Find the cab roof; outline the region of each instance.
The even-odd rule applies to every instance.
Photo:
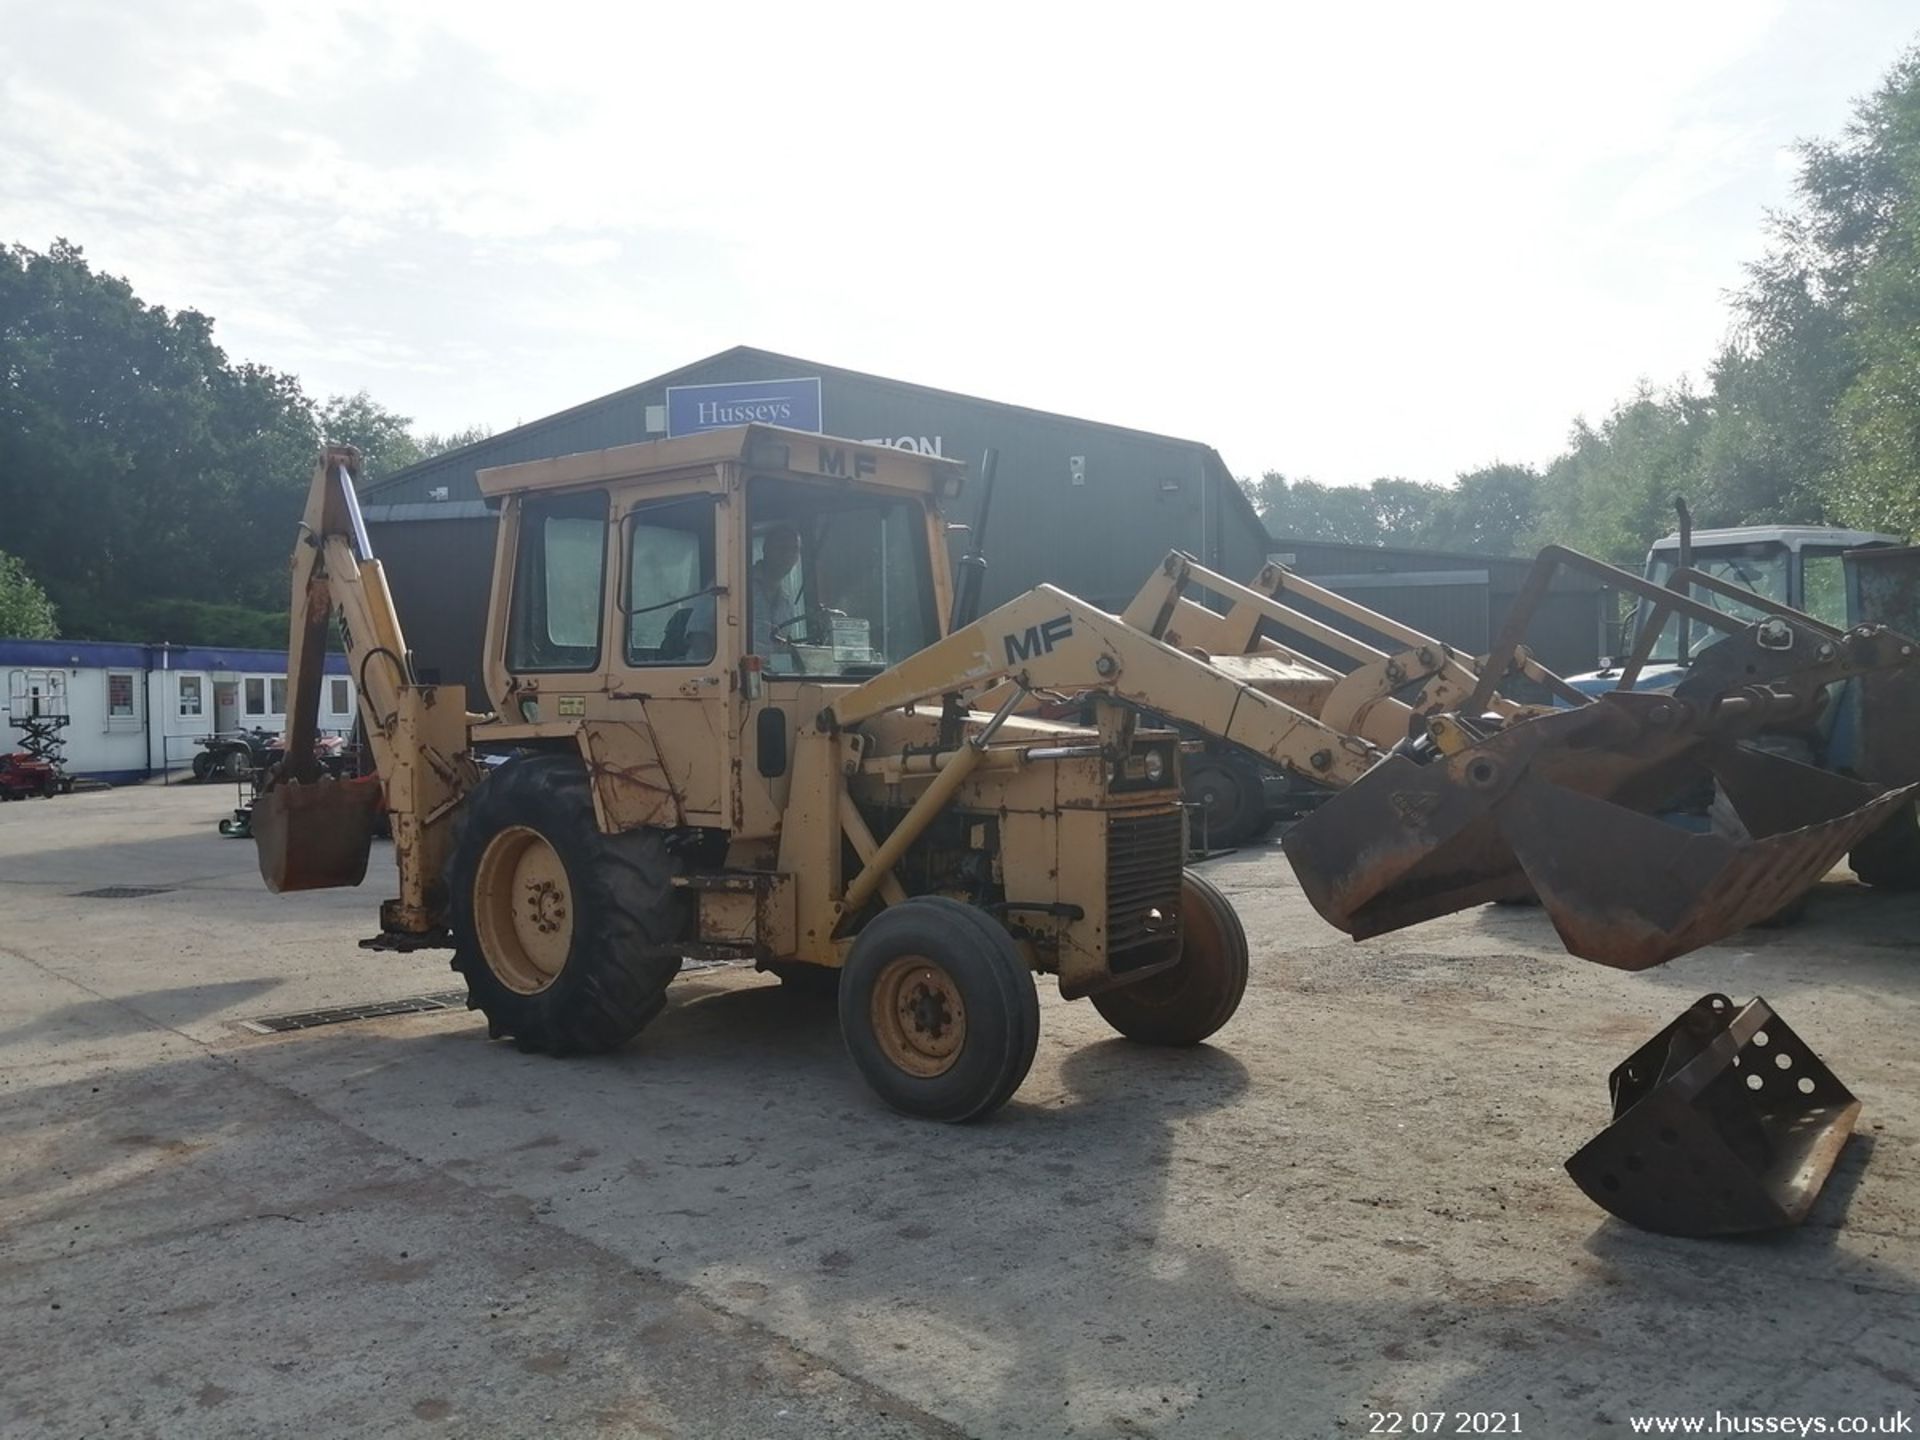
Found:
[[[487,497],[597,483],[633,480],[735,461],[754,469],[847,480],[950,499],[960,495],[967,467],[958,461],[875,444],[764,425],[751,424],[716,429],[689,436],[644,442],[478,470],[476,477],[479,491]]]
[[[1888,535],[1841,528],[1795,525],[1757,525],[1731,528],[1695,530],[1690,540],[1695,550],[1714,547],[1776,543],[1795,549],[1808,545],[1833,546],[1848,549],[1879,545],[1898,545],[1904,543],[1901,539]],[[1676,532],[1656,541],[1652,547],[1655,552],[1678,551],[1681,538]]]

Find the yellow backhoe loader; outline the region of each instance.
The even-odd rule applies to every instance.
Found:
[[[813,967],[840,971],[839,1012],[850,1054],[875,1090],[902,1111],[956,1121],[985,1114],[1007,1100],[1031,1064],[1037,1034],[1036,971],[1092,1002],[1119,1032],[1148,1043],[1197,1044],[1232,1017],[1247,980],[1247,941],[1229,904],[1185,862],[1178,737],[1137,723],[1139,708],[1174,713],[1212,736],[1336,785],[1356,780],[1381,751],[1050,585],[955,628],[941,504],[959,494],[965,470],[953,461],[754,426],[481,472],[480,488],[502,511],[486,652],[487,713],[472,713],[460,687],[420,685],[354,499],[358,454],[342,447],[321,456],[295,558],[289,756],[304,755],[329,628],[338,623],[360,691],[377,777],[331,781],[291,759],[266,782],[253,816],[263,875],[279,891],[359,883],[372,819],[383,802],[391,818],[400,894],[381,908],[381,946],[448,945],[493,1033],[554,1054],[622,1045],[658,1010],[684,955],[740,955],[796,979]],[[1061,726],[1015,713],[1033,692],[1097,690],[1095,725]],[[991,712],[960,698],[1001,685]]]
[[[1034,1058],[1037,973],[1091,1003],[1119,1033],[1149,1044],[1196,1045],[1232,1017],[1247,983],[1248,944],[1230,904],[1186,860],[1179,735],[1140,720],[1154,714],[1375,806],[1373,778],[1403,762],[1474,813],[1465,821],[1423,795],[1376,823],[1387,866],[1349,824],[1320,827],[1335,843],[1289,849],[1318,905],[1359,874],[1378,892],[1411,870],[1424,905],[1432,889],[1410,853],[1447,850],[1446,895],[1525,889],[1511,852],[1483,833],[1525,762],[1569,750],[1561,778],[1599,760],[1605,800],[1652,803],[1620,781],[1672,759],[1673,745],[1606,761],[1615,733],[1592,724],[1561,737],[1562,711],[1505,699],[1494,685],[1521,675],[1558,698],[1563,685],[1511,643],[1491,671],[1377,615],[1384,648],[1359,645],[1283,601],[1355,608],[1274,566],[1246,587],[1175,553],[1118,617],[1044,584],[976,619],[950,577],[942,507],[960,494],[965,469],[951,460],[753,425],[479,472],[479,489],[501,515],[480,705],[455,686],[421,685],[356,505],[357,451],[331,447],[317,466],[294,559],[288,759],[267,777],[253,815],[263,877],[275,891],[360,883],[377,812],[390,815],[400,892],[383,906],[375,949],[447,946],[492,1034],[556,1055],[618,1048],[656,1014],[684,956],[740,956],[795,982],[838,972],[839,1023],[855,1065],[886,1102],[909,1114],[959,1121],[987,1115],[1013,1095]],[[325,778],[309,762],[324,650],[336,624],[349,656],[377,774],[358,781]],[[1084,697],[1089,722],[1073,726],[1021,714],[1037,695]],[[1345,673],[1271,638],[1275,625],[1310,637],[1352,665]],[[1663,734],[1694,735],[1699,721],[1670,711]]]

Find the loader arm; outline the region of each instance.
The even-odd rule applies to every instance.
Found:
[[[290,704],[285,757],[265,778],[252,821],[263,877],[275,892],[358,884],[363,875],[374,816],[383,798],[393,831],[400,895],[382,910],[383,930],[389,937],[429,938],[444,928],[439,881],[451,843],[450,814],[476,779],[469,757],[464,687],[418,685],[383,568],[372,554],[353,486],[361,458],[353,447],[327,447],[315,470],[293,558],[289,661]],[[377,775],[356,781],[323,777],[313,754],[320,691],[330,626],[338,621],[356,688],[362,726]]]
[[[1344,733],[1126,622],[1049,585],[1040,585],[839,698],[820,717],[823,730],[850,728],[879,715],[934,699],[957,690],[976,692],[1010,681],[1025,689],[1089,691],[1162,714],[1317,782],[1337,786],[1350,785],[1380,759],[1383,752],[1362,738]]]

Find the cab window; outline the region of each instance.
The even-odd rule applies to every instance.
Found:
[[[1802,552],[1802,570],[1803,592],[1800,608],[1813,617],[1837,628],[1844,628],[1848,625],[1846,576],[1842,550],[1809,547]]]
[[[715,657],[717,645],[715,554],[715,500],[704,495],[657,502],[636,508],[625,519],[627,574],[624,604],[626,661],[632,665],[708,665]]]
[[[1748,545],[1720,547],[1695,553],[1692,568],[1715,578],[1755,592],[1782,605],[1788,603],[1791,556],[1787,548],[1778,542],[1760,542]],[[1767,612],[1731,597],[1696,586],[1692,598],[1724,613],[1743,625],[1765,618]],[[1653,662],[1672,662],[1677,659],[1679,619],[1670,615],[1649,657]],[[1677,568],[1677,552],[1661,551],[1655,557],[1648,578],[1658,585],[1665,586]],[[1689,628],[1691,651],[1720,637],[1720,632],[1695,622]]]
[[[749,484],[749,574],[746,592],[749,651],[761,657],[767,673],[867,677],[934,642],[939,634],[932,589],[926,505],[917,499],[756,476]]]
[[[526,500],[522,503],[509,623],[507,662],[512,671],[584,671],[598,668],[600,658],[608,500],[603,492]]]

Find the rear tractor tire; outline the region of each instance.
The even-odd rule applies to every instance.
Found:
[[[1860,882],[1873,888],[1891,891],[1911,891],[1920,888],[1920,829],[1913,806],[1908,806],[1862,840],[1849,855],[1849,864]]]
[[[686,935],[689,909],[683,893],[670,885],[678,865],[660,833],[649,829],[608,836],[597,827],[586,773],[572,756],[544,755],[513,761],[486,779],[468,799],[449,869],[449,912],[455,947],[452,967],[468,981],[469,1005],[487,1015],[490,1036],[511,1036],[522,1050],[562,1056],[620,1049],[664,1006],[666,987],[678,972],[680,959],[673,943]]]
[[[1240,920],[1225,896],[1209,881],[1189,870],[1183,876],[1181,899],[1182,954],[1174,966],[1136,982],[1092,995],[1093,1006],[1116,1031],[1132,1041],[1161,1046],[1193,1046],[1209,1038],[1231,1019],[1244,997],[1249,971],[1248,943]]]
[[[1195,757],[1186,770],[1183,787],[1187,801],[1201,809],[1200,823],[1207,846],[1211,849],[1238,847],[1257,837],[1268,825],[1263,781],[1257,767],[1237,755],[1205,754]]]
[[[838,1012],[844,1041],[857,1069],[886,1103],[905,1114],[948,1122],[982,1119],[1006,1103],[1027,1075],[1037,1050],[1039,1011],[1033,974],[1005,928],[982,910],[945,897],[916,897],[885,909],[858,935],[842,972]]]

